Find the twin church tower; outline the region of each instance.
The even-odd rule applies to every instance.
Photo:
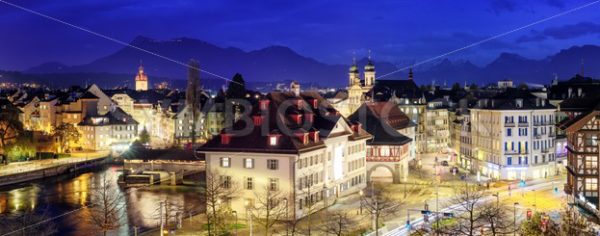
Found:
[[[367,97],[369,92],[373,87],[375,83],[375,74],[376,76],[375,67],[371,59],[370,54],[368,58],[368,62],[364,68],[364,77],[362,80],[360,77],[360,73],[358,67],[356,63],[356,59],[353,59],[353,63],[349,69],[349,81],[347,89],[348,96],[347,103],[348,112],[349,114],[355,111],[366,101],[371,100]]]

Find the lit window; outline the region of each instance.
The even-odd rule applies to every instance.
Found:
[[[268,160],[267,161],[267,168],[271,170],[277,170],[278,168],[278,160],[270,159]]]
[[[248,190],[252,190],[253,188],[253,178],[251,177],[247,177],[246,180],[246,189]]]
[[[598,179],[596,178],[586,178],[585,181],[585,190],[588,191],[597,191],[598,189]]]
[[[220,159],[221,165],[221,167],[225,167],[226,168],[230,167],[230,158],[228,157],[224,157]]]
[[[248,169],[250,169],[254,168],[254,159],[249,158],[245,158],[247,159],[244,159],[244,167]]]
[[[277,137],[275,136],[270,136],[269,139],[269,144],[272,146],[276,146],[277,144]]]
[[[275,178],[270,178],[269,181],[269,191],[277,191],[278,189],[278,185],[279,179]]]
[[[220,176],[220,178],[221,186],[226,189],[229,189],[231,186],[231,176]]]
[[[598,157],[596,156],[590,155],[585,157],[585,169],[594,170],[596,170],[598,167]]]

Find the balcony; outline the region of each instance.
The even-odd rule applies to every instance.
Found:
[[[547,136],[552,137],[556,137],[556,133],[555,132],[551,132],[547,134],[549,135]]]
[[[518,125],[520,127],[526,127],[530,124],[527,122],[519,122]]]
[[[550,152],[550,148],[542,148],[541,151],[543,153],[549,153]]]
[[[508,127],[515,127],[515,123],[513,122],[505,122],[505,125],[503,126]]]
[[[507,155],[525,154],[529,153],[525,150],[521,150],[520,152],[517,150],[504,150],[504,154]]]
[[[541,139],[542,137],[542,135],[540,134],[535,134],[532,136],[536,139]]]

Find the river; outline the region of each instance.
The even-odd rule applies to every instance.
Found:
[[[49,220],[64,213],[65,215],[52,220],[53,224],[57,231],[56,235],[95,235],[100,232],[91,220],[91,209],[84,206],[89,206],[94,192],[92,188],[98,184],[102,176],[106,176],[117,187],[117,179],[121,172],[120,166],[106,166],[83,172],[70,174],[28,183],[0,188],[0,217],[7,217],[32,210],[38,214],[44,213],[44,219]],[[200,187],[190,186],[172,186],[163,185],[135,188],[116,188],[115,192],[119,197],[120,225],[117,229],[110,231],[108,235],[133,235],[134,227],[139,227],[141,232],[158,226],[160,202],[167,202],[172,213],[172,221],[175,225],[175,212],[180,212],[186,216],[198,213],[202,208]]]

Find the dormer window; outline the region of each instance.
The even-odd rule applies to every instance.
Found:
[[[313,108],[313,109],[317,109],[318,107],[318,100],[316,98],[312,98],[314,99],[311,99],[311,104]]]
[[[310,135],[310,137],[313,141],[314,143],[319,142],[319,131],[313,128],[310,132],[309,137]]]
[[[292,114],[290,115],[292,119],[297,124],[301,124],[302,122],[302,114],[294,113],[296,114]]]
[[[278,142],[278,137],[273,135],[270,135],[269,138],[269,145],[272,146],[276,146]]]
[[[353,131],[356,133],[359,133],[361,129],[361,125],[362,126],[360,123],[356,123],[351,126]]]
[[[253,124],[256,126],[261,126],[263,121],[263,116],[259,114],[257,114],[253,116]]]
[[[270,100],[264,99],[259,101],[259,105],[261,110],[267,110],[270,102]]]
[[[273,130],[268,136],[268,144],[271,146],[277,146],[279,142],[279,139],[281,135],[278,130]]]
[[[304,131],[305,130],[299,130],[301,131],[297,131],[296,134],[295,134],[299,141],[303,143],[303,144],[307,144],[309,139],[308,139],[309,134]]]
[[[306,121],[310,123],[313,123],[314,121],[314,114],[312,113],[306,113],[305,116]]]
[[[228,145],[230,143],[231,139],[231,134],[229,134],[224,132],[220,134],[221,140],[221,144],[226,145]]]
[[[515,102],[517,108],[522,108],[523,106],[523,99],[516,99]]]

